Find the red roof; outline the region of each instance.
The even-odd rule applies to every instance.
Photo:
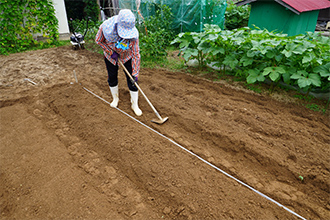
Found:
[[[274,1],[283,6],[287,8],[298,15],[303,12],[318,10],[329,8],[330,8],[330,0],[274,0]],[[238,6],[260,1],[261,2],[268,2],[273,0],[241,0],[235,3]]]
[[[328,0],[280,0],[283,2],[300,12],[303,12],[317,10],[328,8],[330,7],[330,1]]]

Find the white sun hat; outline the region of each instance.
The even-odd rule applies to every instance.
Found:
[[[139,35],[137,28],[135,26],[135,19],[136,21],[134,14],[128,9],[121,9],[118,15],[117,22],[117,28],[118,34],[121,38],[126,39],[137,39]]]
[[[103,22],[101,26],[102,26],[102,30],[105,38],[110,42],[116,42],[120,40],[120,37],[118,35],[116,26],[117,22],[118,15],[117,15],[110,18]]]

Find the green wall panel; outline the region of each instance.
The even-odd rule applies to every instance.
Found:
[[[251,11],[248,25],[251,29],[257,27],[261,29],[266,29],[270,31],[274,31],[288,34],[290,36],[301,34],[303,34],[307,31],[314,32],[316,25],[318,15],[319,11],[304,12],[299,15],[295,14],[290,10],[282,6],[275,2],[255,2],[251,4]]]

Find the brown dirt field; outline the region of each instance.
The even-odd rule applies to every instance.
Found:
[[[143,97],[139,96],[139,103],[144,115],[136,119],[171,139],[166,139],[85,91],[83,86],[108,101],[112,100],[107,83],[106,71],[102,55],[85,50],[75,51],[67,46],[15,54],[0,57],[0,120],[1,124],[0,141],[0,219],[300,219],[293,214],[231,178],[174,144],[172,140],[222,170],[268,196],[306,219],[330,219],[329,162],[330,126],[329,115],[315,112],[295,103],[279,101],[268,95],[261,95],[232,86],[224,82],[214,82],[184,73],[158,69],[141,69],[139,81],[140,86],[162,116],[168,116],[169,120],[163,126],[149,122],[155,115]],[[120,109],[135,117],[130,107],[128,90],[122,71],[119,72]],[[80,83],[75,83],[74,70]],[[30,78],[36,85],[24,80]]]

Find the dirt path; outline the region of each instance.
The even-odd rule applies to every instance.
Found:
[[[111,102],[104,63],[101,55],[85,51],[74,51],[68,46],[0,57],[0,123],[0,197],[1,219],[219,219],[295,219],[299,218],[188,153],[170,141],[138,123],[84,90],[84,86],[106,100]],[[169,121],[160,126],[149,121],[156,116],[140,94],[140,104],[143,114],[139,120],[220,169],[268,196],[306,219],[330,219],[329,172],[330,116],[314,112],[298,105],[277,101],[271,97],[237,89],[225,83],[208,81],[182,73],[159,70],[141,69],[140,85],[162,116],[169,116]],[[133,116],[129,101],[129,93],[121,71],[119,82],[120,99],[119,108]],[[80,83],[75,83],[74,70]],[[25,81],[26,77],[38,85]]]

